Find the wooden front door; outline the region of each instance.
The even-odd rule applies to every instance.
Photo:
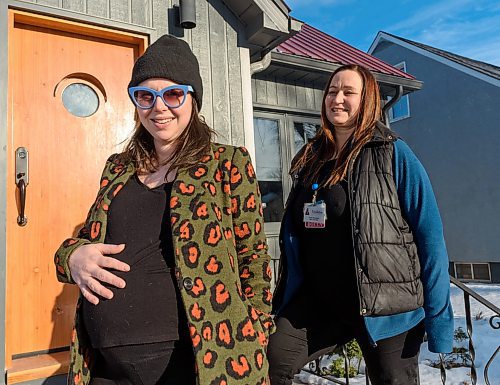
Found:
[[[21,12],[12,11],[9,15],[9,103],[7,195],[7,305],[6,334],[7,370],[17,358],[33,354],[50,352],[69,345],[78,287],[57,283],[53,261],[54,252],[62,241],[76,232],[83,222],[97,192],[100,174],[109,155],[120,150],[133,129],[133,107],[127,96],[127,86],[135,58],[144,50],[147,40],[143,37]],[[16,150],[21,148],[27,149],[29,180],[26,188],[25,213],[28,222],[23,227],[17,222],[21,207],[20,188],[16,184]],[[26,159],[25,151],[21,149],[17,156]]]

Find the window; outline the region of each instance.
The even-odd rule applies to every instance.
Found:
[[[455,263],[455,274],[456,278],[461,280],[468,281],[480,281],[491,282],[490,266],[489,263]]]
[[[490,265],[485,263],[483,264],[472,264],[473,272],[473,279],[477,280],[486,281],[491,281],[490,271],[489,266]]]
[[[308,142],[312,139],[320,126],[319,119],[293,116],[286,114],[256,112],[254,120],[254,137],[256,156],[255,162],[256,166],[256,172],[262,197],[264,216],[264,222],[269,223],[280,222],[283,216],[285,200],[291,188],[291,180],[289,176],[290,163],[297,152]]]
[[[397,121],[410,117],[409,98],[410,96],[406,95],[401,97],[397,103],[393,106],[391,108],[388,112],[389,116],[389,120],[391,123]],[[394,67],[403,71],[406,72],[406,66],[405,62],[403,62],[398,64],[394,65]],[[387,96],[387,101],[389,101],[393,98]]]
[[[283,186],[282,182],[283,174],[280,137],[280,120],[261,118],[256,118],[254,121],[254,137],[256,152],[256,172],[261,193],[264,210],[264,218],[265,222],[277,222],[281,220],[283,204]]]
[[[318,124],[309,122],[303,122],[293,121],[294,133],[294,149],[293,153],[294,155],[308,142],[314,137],[319,126]]]
[[[89,85],[81,83],[72,83],[65,88],[62,93],[62,101],[65,108],[72,114],[78,117],[88,117],[94,114],[99,109],[99,98],[97,94]]]

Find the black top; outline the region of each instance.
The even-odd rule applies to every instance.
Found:
[[[313,311],[319,311],[326,321],[328,315],[358,316],[359,310],[359,302],[357,288],[351,227],[350,208],[347,190],[347,183],[344,179],[338,184],[328,187],[319,187],[317,195],[317,201],[323,200],[326,204],[327,217],[324,228],[305,228],[303,220],[303,204],[312,202],[313,193],[312,186],[299,183],[296,187],[297,191],[291,205],[293,225],[299,237],[300,253],[300,260],[304,275],[305,290],[308,292]],[[322,167],[318,184],[322,183],[333,170],[334,162],[326,162]]]
[[[127,263],[131,266],[129,272],[112,271],[127,282],[125,288],[120,289],[106,285],[115,294],[111,300],[101,299],[97,306],[83,300],[83,319],[93,347],[97,348],[133,344],[175,340],[179,339],[179,327],[187,328],[187,321],[174,274],[175,268],[169,213],[169,205],[172,183],[167,183],[154,188],[148,188],[135,176],[130,178],[121,191],[111,202],[108,214],[105,243],[126,245],[124,252],[111,256]]]

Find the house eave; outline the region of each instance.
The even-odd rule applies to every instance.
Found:
[[[241,22],[243,26],[245,44],[250,50],[251,62],[261,60],[263,56],[281,43],[300,30],[303,23],[290,17],[290,8],[281,0],[255,0],[251,1],[233,0],[223,0],[224,3]]]
[[[368,53],[372,55],[379,45],[385,43],[397,45],[440,63],[444,64],[450,67],[491,84],[500,87],[500,80],[483,73],[447,58],[421,48],[380,31],[370,46]]]
[[[336,63],[328,62],[316,59],[287,54],[274,51],[271,54],[271,64],[268,69],[262,72],[262,75],[270,75],[279,68],[287,69],[293,72],[293,78],[300,79],[308,76],[310,79],[314,74],[318,80],[327,81],[331,73],[341,66],[341,63]],[[402,85],[404,94],[419,90],[423,87],[423,82],[413,79],[402,78],[397,76],[375,72],[372,72],[377,81],[388,94],[398,86]]]

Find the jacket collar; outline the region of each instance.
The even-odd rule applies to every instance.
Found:
[[[392,142],[396,140],[397,140],[398,136],[392,131],[386,125],[379,121],[377,121],[375,125],[373,136],[370,142]]]

